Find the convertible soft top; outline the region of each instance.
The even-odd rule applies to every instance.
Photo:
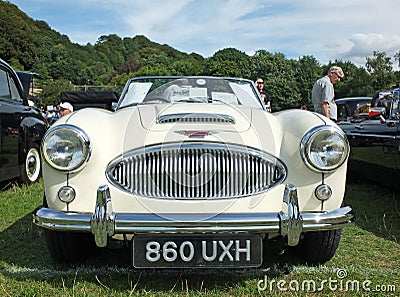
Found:
[[[72,104],[75,110],[77,110],[88,107],[97,107],[106,109],[111,110],[113,102],[118,102],[119,96],[118,92],[112,91],[61,91],[60,102],[68,102]]]

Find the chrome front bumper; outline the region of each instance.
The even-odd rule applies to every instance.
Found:
[[[339,229],[354,221],[354,214],[351,207],[343,207],[334,211],[326,212],[300,213],[296,187],[292,185],[286,185],[283,200],[283,210],[278,213],[222,213],[213,215],[197,214],[169,214],[164,216],[160,214],[128,213],[113,213],[110,194],[108,186],[98,187],[96,205],[94,213],[78,213],[58,211],[43,207],[37,208],[33,214],[33,222],[37,225],[47,229],[59,231],[70,231],[89,232],[93,233],[97,246],[102,247],[106,246],[108,237],[118,234],[126,234],[160,232],[165,233],[203,233],[236,232],[267,233],[279,234],[285,237],[289,246],[294,246],[298,244],[302,232],[316,231],[334,229]]]

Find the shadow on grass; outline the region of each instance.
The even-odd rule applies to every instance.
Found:
[[[346,205],[350,205],[354,208],[356,217],[356,224],[357,226],[374,234],[379,237],[398,243],[400,243],[400,195],[398,190],[389,189],[362,179],[358,179],[349,181],[346,187],[346,192],[344,201]]]
[[[228,292],[232,288],[248,283],[257,293],[257,282],[265,277],[270,279],[280,277],[291,273],[295,267],[306,264],[298,259],[292,252],[280,253],[276,249],[272,249],[261,268],[246,269],[135,269],[131,267],[131,252],[129,248],[99,249],[90,259],[77,265],[60,264],[53,261],[47,249],[42,231],[32,223],[32,215],[30,213],[4,227],[0,235],[0,272],[6,279],[20,281],[42,281],[55,288],[73,288],[79,282],[87,282],[94,285],[112,289],[117,292],[122,292],[132,290],[147,292],[181,292],[187,290],[205,292],[217,292],[221,290]],[[353,206],[356,210],[356,225],[381,237],[398,243],[400,238],[398,227],[400,222],[399,215],[399,195],[389,190],[366,183],[349,184],[346,193],[345,204]]]
[[[18,186],[18,183],[16,179],[11,179],[13,180],[1,181],[0,184],[0,191],[6,191],[12,188],[13,187]]]
[[[248,282],[254,282],[255,289],[257,289],[257,280],[267,277],[272,278],[289,274],[295,266],[301,264],[298,260],[289,253],[279,254],[274,248],[270,253],[264,265],[260,268],[236,269],[134,269],[131,265],[131,252],[129,247],[118,247],[97,250],[91,258],[77,265],[56,263],[51,257],[47,248],[42,230],[32,223],[32,215],[28,214],[22,218],[16,221],[0,233],[0,272],[4,277],[20,281],[43,281],[55,288],[72,288],[78,282],[90,282],[117,290],[126,290],[128,283],[139,290],[163,291],[168,290],[179,291],[184,290],[188,287],[192,290],[206,291],[223,290]]]

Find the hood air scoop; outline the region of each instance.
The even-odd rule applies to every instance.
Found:
[[[231,124],[235,124],[235,118],[229,115],[224,114],[204,113],[178,113],[176,114],[171,114],[159,115],[157,118],[157,123],[161,124],[172,123],[178,123],[176,122],[185,123],[214,123]]]

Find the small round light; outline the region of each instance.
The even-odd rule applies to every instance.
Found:
[[[75,199],[76,195],[75,191],[72,187],[68,186],[64,186],[58,190],[58,198],[62,201],[66,203],[70,203],[71,202]]]
[[[320,184],[315,190],[315,195],[319,200],[324,201],[328,200],[332,195],[332,190],[330,186],[326,184]]]

